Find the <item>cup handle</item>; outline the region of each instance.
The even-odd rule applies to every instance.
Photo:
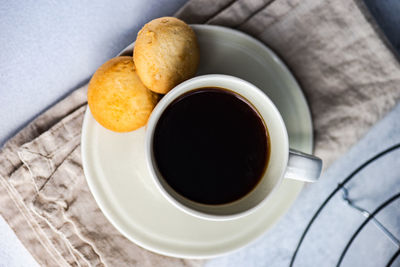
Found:
[[[304,153],[291,149],[290,148],[288,163],[284,177],[290,179],[308,182],[315,182],[319,179],[322,169],[322,160],[319,158],[309,154]]]

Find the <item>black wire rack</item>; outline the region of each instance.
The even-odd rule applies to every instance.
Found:
[[[349,192],[345,185],[349,182],[362,170],[376,160],[400,148],[400,143],[388,148],[372,157],[357,168],[338,185],[330,194],[314,214],[302,234],[290,261],[290,267],[293,267],[300,248],[311,227],[329,201],[339,192],[341,191],[343,201],[353,209],[361,213],[366,218],[352,235],[343,250],[336,265],[337,267],[341,266],[344,258],[350,247],[355,239],[361,231],[371,220],[374,224],[385,236],[391,240],[393,244],[397,247],[397,251],[392,256],[387,263],[386,266],[392,266],[392,265],[400,255],[400,243],[399,239],[384,226],[376,217],[377,214],[387,206],[400,198],[400,192],[396,193],[387,199],[377,207],[374,211],[370,212],[363,208],[354,204],[349,196]]]

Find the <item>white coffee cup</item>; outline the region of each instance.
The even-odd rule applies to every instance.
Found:
[[[322,161],[314,156],[291,150],[289,148],[288,134],[283,120],[278,110],[271,100],[259,89],[250,83],[236,77],[226,75],[214,74],[210,74],[193,78],[178,85],[162,98],[153,111],[147,123],[145,147],[146,160],[151,176],[162,195],[176,207],[191,215],[205,219],[212,220],[223,220],[234,219],[245,215],[253,211],[262,204],[279,186],[284,178],[294,179],[311,182],[318,180],[322,167]],[[264,121],[268,130],[270,153],[268,164],[263,176],[255,188],[248,194],[244,197],[238,200],[227,204],[217,205],[207,205],[190,200],[176,192],[164,179],[158,169],[154,158],[153,147],[153,141],[154,131],[158,121],[166,108],[176,99],[187,92],[206,87],[214,87],[225,88],[238,94],[244,98],[254,106]]]

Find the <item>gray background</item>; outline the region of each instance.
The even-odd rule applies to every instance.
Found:
[[[144,24],[153,18],[166,15],[172,15],[187,0],[138,0],[98,1],[76,0],[61,1],[49,0],[15,0],[11,1],[1,0],[0,5],[0,145],[28,122],[73,90],[86,82],[94,71],[104,62],[115,55],[135,40],[137,32]]]

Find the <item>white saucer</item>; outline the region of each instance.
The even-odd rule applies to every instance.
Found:
[[[281,186],[263,206],[247,216],[231,221],[208,221],[190,216],[176,208],[161,196],[149,176],[144,160],[144,139],[145,127],[130,133],[115,133],[107,130],[98,124],[87,109],[84,120],[82,135],[82,158],[85,175],[91,191],[100,208],[113,225],[130,240],[147,249],[165,255],[188,258],[207,258],[227,253],[244,246],[268,230],[286,211],[296,198],[303,186],[302,182],[285,179]],[[222,27],[201,25],[193,25],[199,41],[201,53],[201,60],[198,74],[222,73],[239,77],[256,85],[268,95],[280,110],[288,130],[291,147],[311,154],[313,145],[311,116],[305,99],[299,86],[289,71],[277,56],[260,42],[240,32]],[[122,53],[131,55],[133,44],[125,49]]]

